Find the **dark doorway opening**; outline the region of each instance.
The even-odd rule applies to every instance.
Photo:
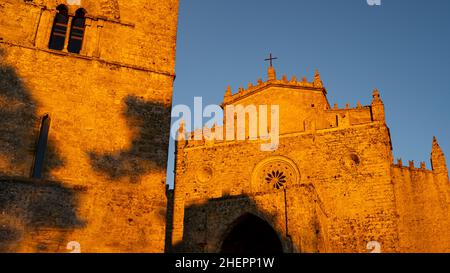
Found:
[[[237,222],[226,237],[222,245],[221,253],[234,254],[278,254],[283,252],[281,243],[276,232],[274,230],[267,222],[256,216],[249,214],[243,216],[237,220]]]

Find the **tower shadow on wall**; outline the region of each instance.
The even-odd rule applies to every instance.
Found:
[[[8,165],[13,166],[15,170],[22,169],[31,172],[29,164],[30,159],[36,147],[42,117],[38,116],[36,110],[38,106],[32,97],[31,93],[27,88],[20,77],[16,72],[14,68],[4,62],[3,59],[5,54],[4,50],[0,47],[0,148],[0,176],[7,176],[12,174]],[[48,142],[45,161],[44,176],[49,174],[51,170],[62,167],[64,163],[57,150],[55,143],[50,139]]]
[[[143,98],[130,95],[123,100],[127,107],[123,114],[126,119],[128,127],[135,133],[130,148],[126,150],[122,150],[112,153],[101,154],[93,152],[88,152],[91,163],[95,171],[105,174],[112,180],[120,180],[127,177],[131,183],[139,182],[140,178],[153,170],[162,171],[166,172],[167,160],[166,152],[160,147],[168,147],[169,141],[169,134],[166,130],[170,124],[170,108],[160,103],[145,101]]]
[[[29,171],[31,177],[30,161],[36,148],[41,120],[36,111],[38,106],[32,97],[31,93],[13,67],[6,63],[4,59],[6,52],[0,47],[0,252],[11,252],[20,251],[24,238],[28,232],[37,232],[41,229],[48,229],[57,231],[59,235],[59,240],[64,241],[66,231],[84,226],[84,222],[77,217],[78,197],[79,191],[65,187],[62,182],[45,182],[16,174],[10,169],[21,170],[21,173]],[[57,150],[56,144],[49,138],[44,164],[43,177],[47,179],[52,170],[62,167],[64,163]],[[35,251],[54,251],[54,249],[48,249],[44,242],[36,242]],[[28,246],[25,251],[32,251]]]
[[[183,237],[182,241],[167,249],[167,251],[177,253],[194,253],[217,252],[227,254],[240,254],[244,255],[265,254],[278,254],[292,251],[292,244],[290,238],[288,238],[286,230],[275,230],[274,223],[280,222],[279,215],[271,214],[261,209],[249,195],[241,195],[237,196],[226,196],[222,198],[208,200],[205,204],[192,205],[185,207]],[[169,224],[166,245],[171,245],[170,239],[173,227]]]

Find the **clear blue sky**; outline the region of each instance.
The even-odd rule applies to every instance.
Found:
[[[370,104],[372,89],[378,87],[386,108],[388,126],[390,126],[395,158],[402,158],[406,165],[408,160],[425,161],[430,166],[429,160],[433,135],[436,135],[450,164],[450,128],[449,124],[450,110],[447,103],[450,99],[450,0],[382,0],[382,6],[371,7],[363,0],[180,0],[180,12],[177,51],[176,79],[174,93],[174,104],[186,104],[192,106],[194,96],[202,96],[205,105],[222,102],[226,85],[231,85],[234,93],[239,86],[246,87],[249,82],[255,83],[259,77],[266,77],[267,65],[263,59],[271,52],[280,58],[275,63],[278,77],[285,73],[290,77],[295,75],[300,79],[303,75],[312,80],[316,67],[320,70],[323,81],[329,92],[328,97],[331,104],[338,103],[341,107],[348,103],[353,106],[359,101],[364,105]],[[169,155],[168,184],[173,184],[173,140]]]

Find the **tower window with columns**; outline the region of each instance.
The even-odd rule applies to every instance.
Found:
[[[68,10],[67,6],[63,5],[59,5],[57,8],[57,13],[55,17],[53,25],[49,44],[49,48],[55,50],[63,50],[65,44],[66,36],[69,20]]]
[[[50,37],[49,49],[63,51],[67,51],[73,53],[79,54],[82,48],[85,29],[86,23],[86,10],[82,8],[77,10],[74,16],[69,14],[68,6],[62,5],[57,6],[57,13],[55,17]],[[66,37],[69,37],[67,42]]]
[[[71,28],[68,47],[68,51],[72,53],[76,53],[79,54],[81,50],[82,46],[84,33],[85,29],[85,15],[86,13],[84,9],[78,9],[76,12],[75,16],[72,20]]]

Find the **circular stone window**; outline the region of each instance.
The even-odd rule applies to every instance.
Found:
[[[360,157],[356,154],[355,153],[351,153],[346,155],[342,158],[342,163],[346,169],[352,170],[357,168],[361,163]]]
[[[196,173],[196,177],[198,181],[203,183],[207,182],[211,180],[213,176],[213,171],[211,167],[207,166],[200,168]]]
[[[298,183],[300,175],[298,170],[294,162],[288,158],[282,157],[271,157],[260,162],[255,168],[253,172],[252,179],[252,192],[270,191],[277,190],[281,190],[290,186]]]

